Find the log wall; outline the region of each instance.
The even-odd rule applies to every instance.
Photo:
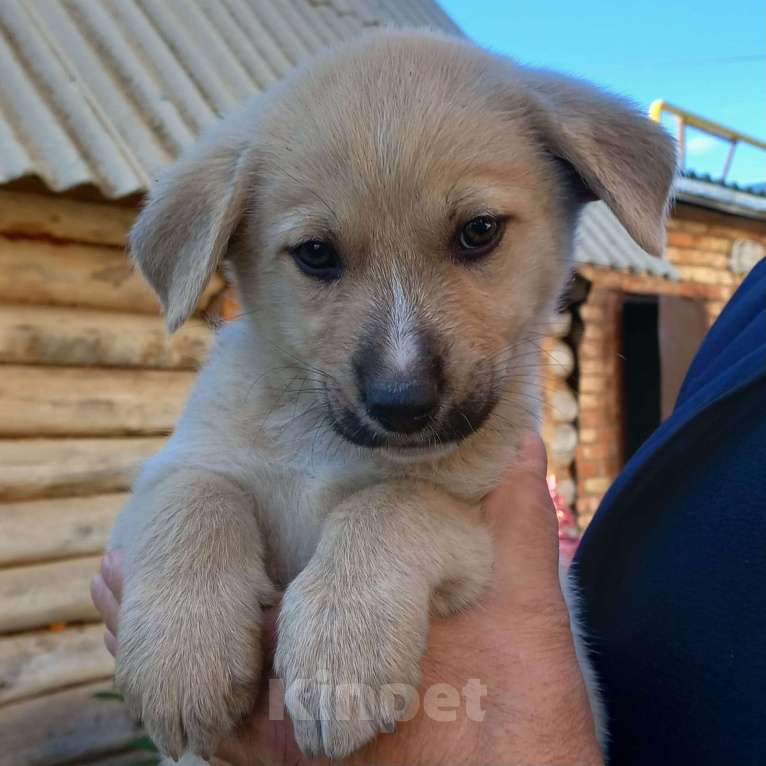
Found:
[[[576,499],[573,466],[578,437],[575,425],[579,410],[577,398],[569,383],[575,364],[575,356],[571,345],[572,315],[568,310],[556,315],[549,324],[546,337],[542,344],[541,373],[541,393],[543,405],[543,428],[542,433],[548,452],[548,473],[555,478],[557,490],[567,504],[573,507]]]
[[[212,337],[206,321],[198,317],[173,336],[167,337],[154,296],[131,267],[123,246],[136,210],[21,193],[0,192],[0,744],[0,766],[55,766],[90,761],[97,757],[114,764],[138,731],[120,702],[93,696],[110,687],[113,662],[103,646],[102,631],[89,598],[89,584],[110,529],[141,461],[156,451],[171,430]],[[218,279],[203,299],[206,303],[223,285]],[[134,752],[124,762],[139,761]]]

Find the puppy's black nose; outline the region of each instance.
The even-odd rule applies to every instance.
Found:
[[[439,399],[439,392],[436,380],[432,378],[410,380],[384,379],[373,379],[365,382],[362,393],[368,414],[389,432],[409,434],[422,430],[426,425],[437,408]]]

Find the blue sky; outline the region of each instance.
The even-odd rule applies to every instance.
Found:
[[[662,98],[715,121],[766,141],[766,1],[754,0],[439,0],[442,6],[471,38],[483,46],[512,56],[525,63],[548,67],[580,76],[630,98],[646,108],[655,98]],[[687,168],[720,176],[728,147],[724,142],[687,129]],[[738,146],[729,179],[742,183],[766,182],[766,151]]]

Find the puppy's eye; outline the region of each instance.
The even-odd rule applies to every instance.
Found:
[[[502,221],[494,216],[484,215],[472,219],[465,223],[458,235],[457,241],[460,257],[469,260],[477,258],[488,253],[499,241],[502,234]]]
[[[289,250],[290,254],[301,271],[309,276],[326,281],[334,281],[341,277],[342,270],[342,263],[340,257],[332,246],[325,242],[314,240],[309,240]]]

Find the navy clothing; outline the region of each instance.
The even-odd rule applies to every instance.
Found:
[[[638,450],[605,497],[578,550],[574,564],[583,595],[584,616],[591,633],[594,664],[602,682],[610,729],[609,763],[619,766],[708,766],[761,766],[766,763],[766,261],[761,261],[749,275],[708,334],[690,368],[672,416]]]

